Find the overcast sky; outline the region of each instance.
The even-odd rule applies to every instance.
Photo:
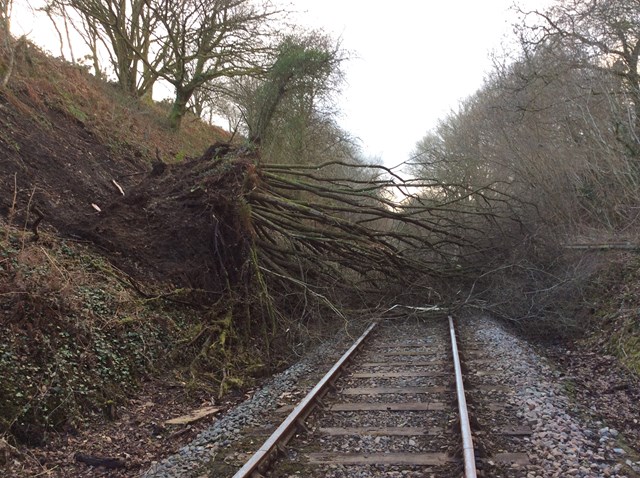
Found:
[[[514,0],[396,0],[386,1],[324,0],[293,0],[293,4],[300,13],[298,18],[312,26],[321,27],[342,38],[344,48],[353,52],[354,57],[346,67],[347,81],[340,103],[343,113],[341,120],[343,127],[361,139],[364,151],[369,156],[378,156],[388,165],[398,164],[409,157],[417,141],[462,100],[479,89],[492,64],[490,54],[492,50],[500,50],[502,42],[511,31],[515,15],[509,10]],[[529,0],[528,6],[544,3]]]
[[[514,0],[390,0],[385,2],[358,0],[278,0],[298,12],[295,18],[298,22],[311,27],[320,28],[342,39],[342,46],[351,52],[352,59],[346,64],[346,83],[338,103],[342,112],[339,123],[360,140],[366,156],[381,158],[389,167],[408,159],[416,143],[462,100],[476,91],[491,68],[490,51],[501,49],[501,44],[510,31],[515,16],[509,10]],[[35,24],[33,13],[15,19],[18,29],[27,32],[32,39],[58,55],[56,39],[42,39],[49,25],[46,18]],[[549,2],[545,0],[520,0],[530,7]],[[37,6],[41,0],[25,2]]]

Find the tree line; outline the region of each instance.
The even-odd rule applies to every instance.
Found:
[[[88,62],[95,77],[113,80],[122,91],[137,99],[149,99],[157,82],[170,85],[174,93],[168,117],[169,127],[179,130],[188,111],[205,120],[219,115],[229,120],[229,130],[239,132],[254,143],[270,149],[269,133],[289,136],[276,142],[291,146],[279,154],[291,154],[305,143],[303,130],[313,123],[331,129],[331,135],[344,136],[325,107],[341,77],[341,64],[347,57],[338,42],[321,31],[309,31],[287,23],[288,11],[266,0],[48,0],[41,11],[51,19],[59,40],[61,53],[68,50],[72,62]],[[0,30],[8,32],[12,0],[3,0]],[[78,38],[82,39],[87,55],[78,60]],[[4,44],[12,40],[9,35],[2,35]]]
[[[463,299],[478,298],[478,303],[512,307],[508,315],[523,317],[539,317],[550,313],[557,318],[563,312],[550,312],[562,294],[571,301],[580,295],[576,283],[588,276],[585,257],[566,248],[577,243],[637,242],[640,194],[640,77],[638,66],[640,51],[640,2],[633,0],[558,0],[546,9],[518,10],[519,19],[514,28],[515,49],[494,57],[495,67],[480,89],[440,122],[417,143],[411,163],[415,176],[435,179],[450,186],[436,193],[432,190],[423,191],[422,197],[441,202],[460,197],[477,188],[491,188],[510,198],[507,205],[476,197],[465,204],[483,214],[509,209],[509,221],[488,222],[476,232],[469,228],[464,235],[474,235],[476,244],[484,244],[484,253],[478,256],[461,249],[458,262],[473,265],[475,270],[468,283],[474,294],[464,294]]]

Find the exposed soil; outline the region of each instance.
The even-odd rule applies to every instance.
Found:
[[[81,69],[47,57],[29,44],[8,88],[0,91],[0,191],[0,214],[13,224],[33,230],[36,237],[38,228],[52,228],[63,237],[82,237],[97,243],[110,258],[140,280],[153,279],[184,285],[185,273],[193,264],[184,261],[200,255],[211,242],[212,217],[222,216],[217,208],[214,212],[206,208],[216,201],[228,197],[223,209],[235,197],[228,192],[238,187],[238,181],[231,180],[235,171],[216,171],[216,158],[223,156],[229,149],[212,149],[203,157],[218,182],[199,181],[193,174],[204,174],[201,162],[196,172],[189,158],[200,157],[209,145],[225,136],[220,129],[200,122],[184,124],[190,131],[177,133],[162,124],[163,113],[155,107],[125,96],[114,87],[92,77]],[[207,184],[214,187],[216,196],[206,205],[201,193]]]
[[[232,257],[238,262],[243,251],[234,252],[234,245],[243,248],[244,242],[238,230],[228,224],[236,224],[233,191],[242,191],[244,176],[241,170],[250,163],[237,163],[228,170],[217,172],[216,168],[222,165],[210,155],[181,165],[162,165],[163,173],[148,172],[143,161],[125,157],[113,158],[105,147],[91,138],[91,134],[81,125],[57,114],[52,131],[42,130],[29,119],[10,111],[2,120],[20,146],[20,153],[1,150],[5,157],[0,180],[0,188],[6,191],[15,191],[17,219],[33,228],[38,215],[42,216],[41,228],[51,224],[63,235],[87,239],[101,247],[110,259],[140,280],[150,277],[172,284],[214,290],[219,289],[220,258],[224,247],[225,261]],[[12,194],[0,197],[0,213],[9,216],[12,205]],[[9,110],[7,100],[0,95],[0,105]],[[123,197],[115,184],[127,192]],[[229,265],[228,270],[232,273],[238,266]],[[91,205],[100,207],[100,213]]]
[[[61,232],[65,233],[65,226],[81,218],[94,216],[98,213],[91,207],[92,203],[102,206],[116,198],[119,192],[111,180],[115,180],[126,190],[138,181],[147,167],[139,151],[116,155],[81,122],[54,106],[43,109],[37,108],[30,96],[35,93],[26,89],[18,97],[9,92],[0,92],[0,151],[2,158],[2,167],[0,171],[0,187],[5,192],[0,199],[0,213],[7,216],[11,208],[12,192],[16,193],[17,207],[26,216],[28,202],[30,211],[37,207],[45,217],[44,223],[56,226]]]
[[[215,144],[201,158],[189,160],[182,164],[168,165],[158,163],[153,171],[125,195],[115,199],[98,214],[70,226],[76,234],[102,247],[111,259],[133,274],[140,268],[153,274],[157,279],[176,286],[204,290],[213,293],[222,291],[226,284],[236,285],[242,274],[242,266],[247,258],[252,237],[248,217],[243,221],[243,215],[248,215],[249,211],[243,211],[242,197],[252,188],[251,178],[256,178],[252,155],[233,150],[226,144]]]

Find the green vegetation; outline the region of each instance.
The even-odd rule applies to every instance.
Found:
[[[11,429],[19,438],[32,443],[40,441],[46,429],[82,420],[86,412],[106,412],[107,405],[120,402],[134,390],[140,377],[155,370],[167,361],[166,350],[174,349],[188,332],[191,319],[181,310],[162,300],[144,300],[126,285],[128,278],[85,247],[49,236],[40,244],[33,244],[24,234],[4,224],[0,228],[0,293],[3,305],[3,327],[0,333],[0,372],[4,380],[0,392],[0,430]]]
[[[640,258],[623,255],[621,259],[614,261],[613,265],[607,269],[607,273],[596,278],[593,285],[594,291],[592,295],[594,302],[592,306],[595,313],[589,325],[597,331],[589,339],[590,344],[595,348],[603,349],[607,353],[618,358],[623,365],[633,373],[640,376],[640,322],[638,318],[638,310],[640,310],[640,276],[639,272]],[[604,295],[600,294],[603,290],[608,292]]]
[[[20,439],[29,443],[40,443],[46,430],[73,423],[78,424],[87,413],[103,413],[109,418],[111,409],[135,391],[139,379],[148,374],[160,374],[164,368],[186,383],[187,388],[208,386],[222,394],[232,388],[250,385],[252,378],[265,367],[259,348],[231,348],[237,333],[230,307],[207,326],[207,334],[198,314],[169,300],[140,296],[130,285],[130,278],[84,246],[48,235],[39,243],[33,243],[26,234],[2,223],[0,230],[0,292],[3,306],[4,326],[0,334],[0,372],[4,379],[0,391],[0,430],[10,430]],[[215,308],[207,313],[213,317],[218,313]]]

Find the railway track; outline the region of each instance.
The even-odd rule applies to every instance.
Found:
[[[475,445],[466,400],[463,372],[466,368],[460,356],[453,319],[422,321],[417,320],[391,321],[371,325],[354,343],[298,405],[294,407],[275,431],[232,478],[242,478],[303,476],[308,477],[372,477],[376,476],[421,477],[471,477],[484,476],[477,473],[476,454],[482,457],[480,464],[485,470],[497,463],[517,467],[527,462],[526,454],[503,452],[487,458]],[[484,402],[485,392],[494,390],[486,383],[473,389],[474,407],[500,411],[500,404]],[[491,360],[476,357],[468,361],[480,363]],[[463,355],[478,354],[477,350],[469,349]],[[483,430],[483,439],[487,440],[487,430]],[[527,435],[520,427],[520,436]]]

